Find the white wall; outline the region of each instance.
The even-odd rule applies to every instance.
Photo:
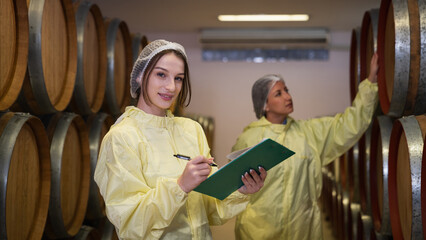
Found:
[[[214,156],[217,163],[221,166],[227,162],[225,157],[230,151],[238,136],[245,126],[256,119],[253,110],[251,98],[251,86],[260,77],[269,73],[277,73],[283,76],[293,98],[295,111],[291,116],[297,119],[305,119],[314,117],[334,114],[342,111],[350,104],[349,85],[349,58],[350,32],[332,33],[331,42],[333,47],[330,53],[328,61],[291,61],[275,63],[219,62],[203,62],[197,34],[145,34],[149,41],[160,38],[178,42],[185,47],[189,60],[193,98],[191,104],[185,111],[213,117],[215,121],[214,144]],[[212,228],[214,239],[234,239],[233,231],[234,219],[223,226]]]

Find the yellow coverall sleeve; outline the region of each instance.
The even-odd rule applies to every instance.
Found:
[[[133,137],[118,131],[110,131],[105,137],[102,143],[95,175],[95,180],[105,201],[107,214],[112,223],[119,229],[119,235],[121,239],[154,239],[159,238],[162,234],[164,229],[168,226],[179,209],[184,205],[188,195],[180,189],[175,179],[165,178],[159,178],[155,188],[150,188],[147,184],[142,174],[142,163],[138,149],[138,144]]]
[[[236,142],[231,149],[232,152],[239,150],[244,149],[249,147],[247,143],[247,141],[242,141],[241,139],[243,138],[239,137]],[[228,162],[231,162],[230,158],[229,160],[228,158]]]
[[[309,139],[310,144],[320,155],[322,165],[326,165],[338,158],[343,153],[349,150],[361,137],[367,129],[372,120],[372,118],[377,106],[378,100],[377,89],[378,91],[377,83],[372,83],[367,79],[360,83],[358,93],[351,106],[345,109],[344,113],[340,113],[333,117],[324,117],[307,121],[305,127],[310,128],[309,131],[304,131],[307,135],[312,134],[306,138]]]

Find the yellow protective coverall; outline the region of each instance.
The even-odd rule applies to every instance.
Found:
[[[263,187],[259,192],[251,195],[250,202],[245,211],[237,217],[235,231],[237,239],[287,239],[291,240],[312,239],[322,239],[321,214],[317,201],[321,193],[322,185],[321,168],[342,155],[356,143],[368,127],[371,121],[378,102],[377,84],[366,80],[359,85],[359,92],[351,107],[347,108],[344,112],[333,117],[325,117],[308,120],[295,120],[289,117],[287,119],[287,124],[272,124],[264,117],[248,125],[238,139],[232,150],[239,150],[256,144],[264,138],[270,138],[295,151],[295,155],[286,160],[269,171]]]
[[[176,184],[188,161],[176,158],[173,154],[181,154],[193,157],[201,155],[210,158],[210,150],[202,128],[197,122],[187,118],[174,117],[169,110],[166,117],[161,117],[145,113],[136,107],[127,107],[125,112],[105,136],[102,142],[94,178],[106,203],[106,212],[109,219],[115,226],[121,239],[212,239],[209,225],[219,225],[241,212],[248,204],[248,197],[236,191],[223,201],[193,191],[187,194]]]

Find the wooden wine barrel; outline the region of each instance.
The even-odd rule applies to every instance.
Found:
[[[322,186],[320,195],[318,199],[319,205],[320,208],[323,213],[325,218],[328,218],[328,210],[326,205],[327,203],[327,192],[328,186],[327,175],[327,171],[323,166],[321,175],[322,177]]]
[[[411,39],[411,59],[410,65],[413,65],[413,70],[410,74],[409,90],[405,107],[404,115],[410,115],[408,114],[419,115],[426,113],[426,1],[414,1],[411,5],[409,0],[410,23]],[[418,42],[420,46],[416,46]]]
[[[90,180],[90,155],[88,133],[84,120],[77,114],[60,112],[49,119],[47,130],[51,145],[50,150],[52,170],[52,186],[48,218],[45,231],[45,237],[52,239],[67,238],[75,236],[82,225],[85,216],[88,199]]]
[[[28,28],[28,12],[26,0],[6,0],[2,2],[2,6],[0,9],[0,36],[2,36],[0,44],[0,107],[0,111],[7,110],[16,100],[21,90],[26,71],[28,52],[29,31]]]
[[[372,217],[375,230],[383,235],[391,235],[392,233],[390,222],[390,214],[388,192],[388,172],[389,168],[388,161],[389,145],[393,122],[392,118],[382,115],[374,119],[372,129],[370,147],[370,190],[372,213]]]
[[[371,232],[375,232],[374,231],[372,220],[370,216],[364,214],[360,211],[358,214],[357,219],[357,239],[360,240],[369,240],[371,235]]]
[[[351,199],[351,194],[350,187],[349,191],[343,190],[341,198],[339,216],[339,220],[340,227],[339,227],[341,231],[339,239],[345,239],[350,240],[357,239],[357,225],[358,223],[357,218],[360,211],[360,205]]]
[[[424,191],[424,190],[426,186],[426,137],[424,143],[422,157],[421,176],[421,184],[422,188],[421,193],[421,200],[422,198],[421,205],[421,214],[422,218],[423,234],[425,234],[426,232],[426,191]],[[422,236],[425,238],[426,238],[426,236]]]
[[[103,17],[99,8],[96,4],[85,1],[79,4],[75,15],[76,19],[77,35],[77,72],[74,92],[70,106],[70,110],[84,116],[96,113],[100,110],[104,99],[106,82],[107,56],[106,53],[106,32]]]
[[[359,192],[359,143],[357,142],[347,153],[347,157],[346,174],[348,182],[347,181],[350,200],[352,202],[359,202],[360,197]]]
[[[26,114],[8,112],[2,115],[0,119],[0,206],[0,239],[41,239],[48,212],[51,180],[51,170],[49,150],[49,141],[42,122],[36,117]]]
[[[416,116],[410,116],[399,119],[394,122],[391,135],[389,147],[389,202],[392,232],[394,239],[423,239],[424,235],[422,226],[421,205],[421,177],[422,153],[426,131],[426,115]]]
[[[417,88],[418,88],[417,93],[415,100],[414,110],[412,111],[414,115],[417,115],[426,113],[426,56],[426,30],[425,32],[426,26],[426,3],[423,1],[419,1],[418,4],[420,24],[420,71],[419,76],[420,76]]]
[[[349,176],[347,176],[347,164],[348,166],[347,159],[347,153],[346,153],[342,155],[341,155],[337,161],[339,162],[339,167],[337,171],[338,171],[339,175],[339,182],[342,187],[342,189],[348,189],[349,181]]]
[[[105,113],[98,113],[98,114],[90,116],[87,121],[89,132],[90,156],[90,187],[88,205],[86,215],[86,219],[90,220],[94,220],[106,217],[105,216],[105,204],[102,197],[99,192],[99,189],[97,185],[94,180],[94,173],[96,166],[98,158],[99,149],[103,138],[113,123],[113,118],[109,115]]]
[[[379,9],[372,9],[365,12],[363,18],[361,27],[360,40],[360,79],[363,80],[367,78],[370,71],[370,67],[371,59],[373,55],[377,50],[377,39],[378,29]]]
[[[426,75],[425,48],[421,46],[421,42],[425,42],[425,12],[424,1],[406,0],[397,1],[383,0],[380,7],[378,37],[379,71],[378,75],[379,93],[380,103],[382,111],[387,115],[395,117],[413,114],[417,115],[425,113],[426,105]]]
[[[358,86],[360,82],[360,28],[358,27],[352,30],[351,38],[350,53],[350,98],[351,102],[354,100],[356,95],[358,91]]]
[[[335,229],[336,234],[335,234],[338,239],[341,239],[343,236],[342,226],[343,226],[341,222],[340,223],[341,218],[341,214],[342,208],[340,205],[342,197],[342,191],[343,189],[341,185],[340,184],[336,184],[336,188],[335,195],[333,191],[333,205],[335,208],[336,209],[335,216],[335,218],[333,214],[333,219],[335,219],[335,222],[333,222],[333,225]]]
[[[333,177],[331,172],[329,172],[327,168],[323,166],[322,171],[323,184],[322,191],[320,197],[321,207],[324,213],[324,215],[327,219],[331,219],[332,217],[332,197],[331,199],[332,193],[332,182],[334,181],[334,177]]]
[[[348,213],[349,214],[348,219],[348,224],[347,228],[348,230],[347,235],[349,240],[354,240],[358,239],[358,216],[361,212],[361,207],[359,203],[357,203],[351,202],[349,206]]]
[[[77,12],[78,8],[81,3],[85,1],[86,0],[72,0],[73,8],[74,8],[74,12]]]
[[[115,117],[124,112],[125,107],[129,105],[131,96],[130,95],[130,76],[132,68],[132,60],[131,39],[128,27],[126,23],[116,18],[112,19],[106,19],[105,22],[107,30],[107,78],[104,102],[102,108],[104,111],[109,113]]]
[[[358,168],[359,174],[358,172],[359,192],[359,202],[361,206],[361,211],[366,214],[371,214],[371,209],[370,186],[370,180],[369,182],[370,175],[369,170],[370,172],[370,147],[371,135],[372,123],[369,127],[358,142],[359,153],[358,156]]]
[[[71,0],[50,1],[40,0],[30,0],[28,9],[29,25],[29,42],[28,65],[29,78],[24,81],[22,92],[22,98],[18,101],[26,103],[21,105],[27,105],[30,109],[25,110],[38,115],[53,113],[64,110],[68,105],[70,101],[74,90],[77,62],[77,45],[76,28],[74,12]]]
[[[350,231],[349,225],[350,217],[349,213],[350,209],[350,200],[349,193],[345,190],[343,188],[340,192],[340,197],[338,197],[338,239],[348,239],[352,235],[348,234]]]
[[[336,183],[340,183],[340,157],[336,158],[333,162],[332,160],[332,167],[330,171],[332,171],[333,175],[335,179]]]
[[[338,237],[339,233],[339,228],[338,230],[339,224],[339,206],[338,201],[339,203],[339,198],[340,192],[339,194],[340,189],[340,185],[338,185],[338,182],[334,181],[333,180],[331,187],[331,220],[333,228],[333,235],[336,237]]]
[[[132,42],[132,63],[135,63],[139,55],[142,50],[148,43],[147,37],[144,35],[139,34],[141,33],[137,33],[135,34],[131,34]]]
[[[327,196],[325,200],[327,201],[324,203],[326,207],[327,215],[332,222],[333,215],[333,204],[332,206],[333,201],[332,199],[335,182],[335,179],[332,172],[328,170],[327,175],[327,188],[326,192]]]

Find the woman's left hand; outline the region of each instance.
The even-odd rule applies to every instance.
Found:
[[[368,80],[373,83],[376,83],[377,81],[377,76],[379,68],[378,61],[378,54],[376,53],[374,53],[371,60],[370,65],[370,74],[369,72]]]
[[[250,194],[258,192],[263,186],[267,175],[267,171],[263,168],[259,166],[260,176],[255,170],[251,169],[250,171],[250,175],[247,171],[242,177],[242,180],[244,184],[243,186],[238,189],[239,192],[243,194]]]

